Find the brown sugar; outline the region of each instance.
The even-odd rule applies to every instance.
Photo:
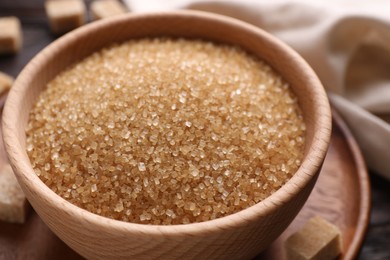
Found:
[[[0,220],[9,222],[18,223],[24,223],[26,219],[27,213],[29,208],[29,204],[23,192],[18,183],[16,178],[10,165],[5,165],[0,172]]]
[[[46,12],[52,32],[56,34],[62,34],[81,26],[85,23],[86,10],[85,5],[83,0],[45,0],[45,8]]]
[[[93,19],[96,20],[114,16],[122,14],[129,12],[128,11],[124,5],[118,0],[96,0],[91,3],[91,11]]]
[[[0,96],[8,92],[12,86],[14,81],[14,79],[10,76],[7,74],[0,71]]]
[[[0,17],[0,55],[9,54],[15,54],[19,52],[22,46],[22,32],[20,20],[16,17],[12,16],[7,17]]]
[[[340,231],[337,227],[320,217],[316,216],[308,221],[303,228],[289,237],[285,243],[285,247],[288,260],[331,260],[336,258],[341,252],[341,238]]]
[[[27,129],[27,151],[36,173],[47,186],[70,202],[94,213],[114,219],[145,224],[180,224],[206,221],[231,214],[256,204],[280,188],[299,168],[303,156],[305,127],[297,100],[287,83],[266,64],[236,47],[195,40],[156,38],[130,41],[108,47],[92,55],[58,75],[41,95],[31,113]]]

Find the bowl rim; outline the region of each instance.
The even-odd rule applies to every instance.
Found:
[[[7,155],[19,182],[25,183],[29,189],[40,196],[55,208],[73,215],[81,221],[97,226],[129,232],[135,232],[157,236],[200,234],[219,230],[223,228],[240,226],[258,219],[277,209],[310,182],[320,168],[324,159],[330,139],[331,131],[331,116],[330,107],[326,93],[319,79],[306,61],[291,48],[275,37],[255,26],[233,18],[217,14],[191,10],[178,10],[180,11],[158,12],[122,15],[117,17],[94,22],[76,29],[54,41],[37,54],[26,66],[18,76],[8,96],[3,112],[3,137]],[[53,51],[58,48],[64,48],[66,42],[73,41],[86,33],[96,32],[97,28],[115,26],[124,23],[128,23],[140,19],[154,19],[158,17],[190,17],[203,20],[223,22],[228,26],[235,26],[265,38],[284,52],[284,54],[294,59],[296,64],[302,68],[303,74],[310,78],[311,84],[315,85],[312,95],[316,97],[318,101],[315,108],[316,119],[313,143],[302,162],[302,164],[292,178],[275,192],[257,204],[235,213],[217,219],[194,223],[170,225],[139,224],[112,219],[92,213],[75,205],[58,195],[42,182],[39,177],[35,174],[26,152],[21,144],[23,138],[18,135],[17,123],[18,119],[15,115],[19,115],[23,101],[21,94],[28,92],[28,84],[40,68],[39,64],[45,63]]]

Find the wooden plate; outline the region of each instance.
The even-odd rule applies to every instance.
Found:
[[[370,188],[366,168],[359,149],[349,130],[338,114],[334,112],[333,119],[333,129],[330,147],[322,171],[313,191],[301,212],[283,234],[265,251],[255,259],[281,259],[283,255],[283,242],[289,235],[297,230],[310,218],[315,215],[319,215],[333,223],[341,229],[343,238],[343,250],[342,259],[354,259],[358,253],[368,224],[370,207]],[[0,259],[78,259],[82,258],[68,247],[52,233],[32,209],[26,223],[22,225],[5,223],[0,221]],[[2,140],[0,137],[0,169],[7,161],[3,146]]]
[[[355,259],[359,251],[362,244],[369,221],[371,195],[368,175],[364,161],[359,148],[351,133],[344,122],[335,110],[333,110],[333,128],[330,146],[321,172],[318,180],[308,200],[299,214],[288,228],[269,248],[255,259],[282,259],[284,254],[283,245],[284,241],[293,233],[303,226],[307,220],[316,215],[319,215],[340,228],[342,234],[343,246],[343,251],[340,259]]]

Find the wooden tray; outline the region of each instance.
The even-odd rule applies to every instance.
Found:
[[[284,233],[265,251],[255,259],[281,259],[283,255],[283,242],[289,235],[297,230],[310,218],[315,215],[319,215],[333,223],[341,229],[343,238],[343,250],[342,259],[354,259],[358,253],[368,224],[370,207],[370,188],[366,168],[359,149],[349,130],[338,114],[334,112],[333,119],[333,129],[330,147],[322,171],[314,189],[304,207],[297,217]],[[0,259],[80,259],[81,257],[74,252],[53,234],[34,211],[31,211],[27,222],[23,225],[0,222]],[[7,161],[3,147],[2,138],[0,138],[0,169]]]

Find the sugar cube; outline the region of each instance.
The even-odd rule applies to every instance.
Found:
[[[290,236],[285,243],[285,247],[288,260],[326,260],[335,259],[341,252],[341,237],[340,230],[334,225],[319,216],[316,216],[308,221],[303,228]]]
[[[16,17],[9,16],[11,17],[1,17],[0,20],[0,55],[5,54],[14,54],[18,52],[21,48],[22,42],[22,38],[21,25],[19,19]]]
[[[9,222],[18,223],[24,223],[26,219],[27,212],[29,207],[29,204],[25,197],[24,193],[20,187],[16,178],[10,165],[6,165],[1,169],[0,174],[0,220]]]
[[[100,19],[117,15],[126,13],[128,11],[124,5],[120,2],[116,0],[97,0],[93,2],[92,1],[91,8],[92,16],[94,20]]]
[[[46,11],[49,21],[51,29],[55,34],[60,34],[65,33],[79,27],[85,23],[86,8],[84,2],[81,0],[50,0],[45,2],[45,7]]]
[[[7,92],[11,87],[13,83],[13,78],[10,76],[2,72],[0,72],[0,96]]]

